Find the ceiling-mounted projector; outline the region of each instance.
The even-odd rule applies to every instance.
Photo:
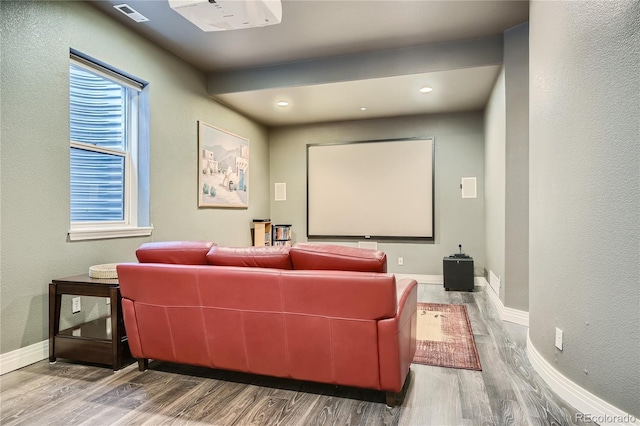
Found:
[[[170,7],[204,31],[221,31],[266,26],[280,23],[282,16],[282,6],[280,0],[168,0]]]

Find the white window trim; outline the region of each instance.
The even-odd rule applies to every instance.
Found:
[[[110,227],[105,225],[91,228],[89,227],[84,228],[77,226],[68,231],[69,239],[71,241],[76,241],[102,239],[133,237],[150,236],[153,230],[153,226],[145,227],[119,226],[114,225]]]

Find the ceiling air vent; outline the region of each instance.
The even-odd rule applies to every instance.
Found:
[[[170,7],[202,30],[207,31],[221,31],[265,26],[279,24],[282,18],[282,6],[280,0],[169,0]]]
[[[130,6],[126,4],[120,4],[112,6],[121,12],[138,23],[143,22],[149,21],[149,19],[134,9]]]

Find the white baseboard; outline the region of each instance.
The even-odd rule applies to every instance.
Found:
[[[396,279],[404,278],[408,278],[415,279],[418,283],[423,284],[443,285],[444,282],[443,275],[435,275],[413,274],[401,274],[395,273]],[[484,286],[486,282],[483,277],[475,277],[475,286]]]
[[[529,327],[529,312],[518,310],[504,306],[498,295],[493,290],[484,277],[476,277],[476,280],[482,280],[486,288],[486,292],[485,292],[496,309],[501,319],[505,321]]]
[[[527,333],[527,355],[531,364],[534,369],[556,394],[585,416],[582,420],[590,420],[600,425],[640,425],[640,420],[605,401],[573,382],[558,371],[549,363],[548,363],[536,349],[530,339],[529,333]]]
[[[514,308],[503,307],[502,317],[503,321],[505,321],[525,326],[525,327],[529,327],[529,312],[513,309]]]
[[[412,274],[402,274],[394,273],[397,279],[406,278],[415,279],[418,283],[423,284],[428,284],[443,285],[443,275],[434,275]]]
[[[49,341],[45,340],[4,354],[0,354],[0,375],[2,375],[29,365],[42,360],[48,358],[49,354]]]

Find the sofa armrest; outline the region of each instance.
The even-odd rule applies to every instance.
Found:
[[[413,279],[404,278],[396,281],[396,286],[398,305],[399,309],[403,307],[406,303],[406,299],[410,297],[410,293],[413,287],[416,287],[416,304],[417,302],[417,281]],[[417,304],[416,307],[417,310]]]
[[[417,282],[412,279],[400,279],[396,284],[398,305],[395,317],[378,321],[380,365],[380,378],[382,390],[394,392],[400,391],[408,374],[410,365],[415,355],[416,347],[417,301]]]

